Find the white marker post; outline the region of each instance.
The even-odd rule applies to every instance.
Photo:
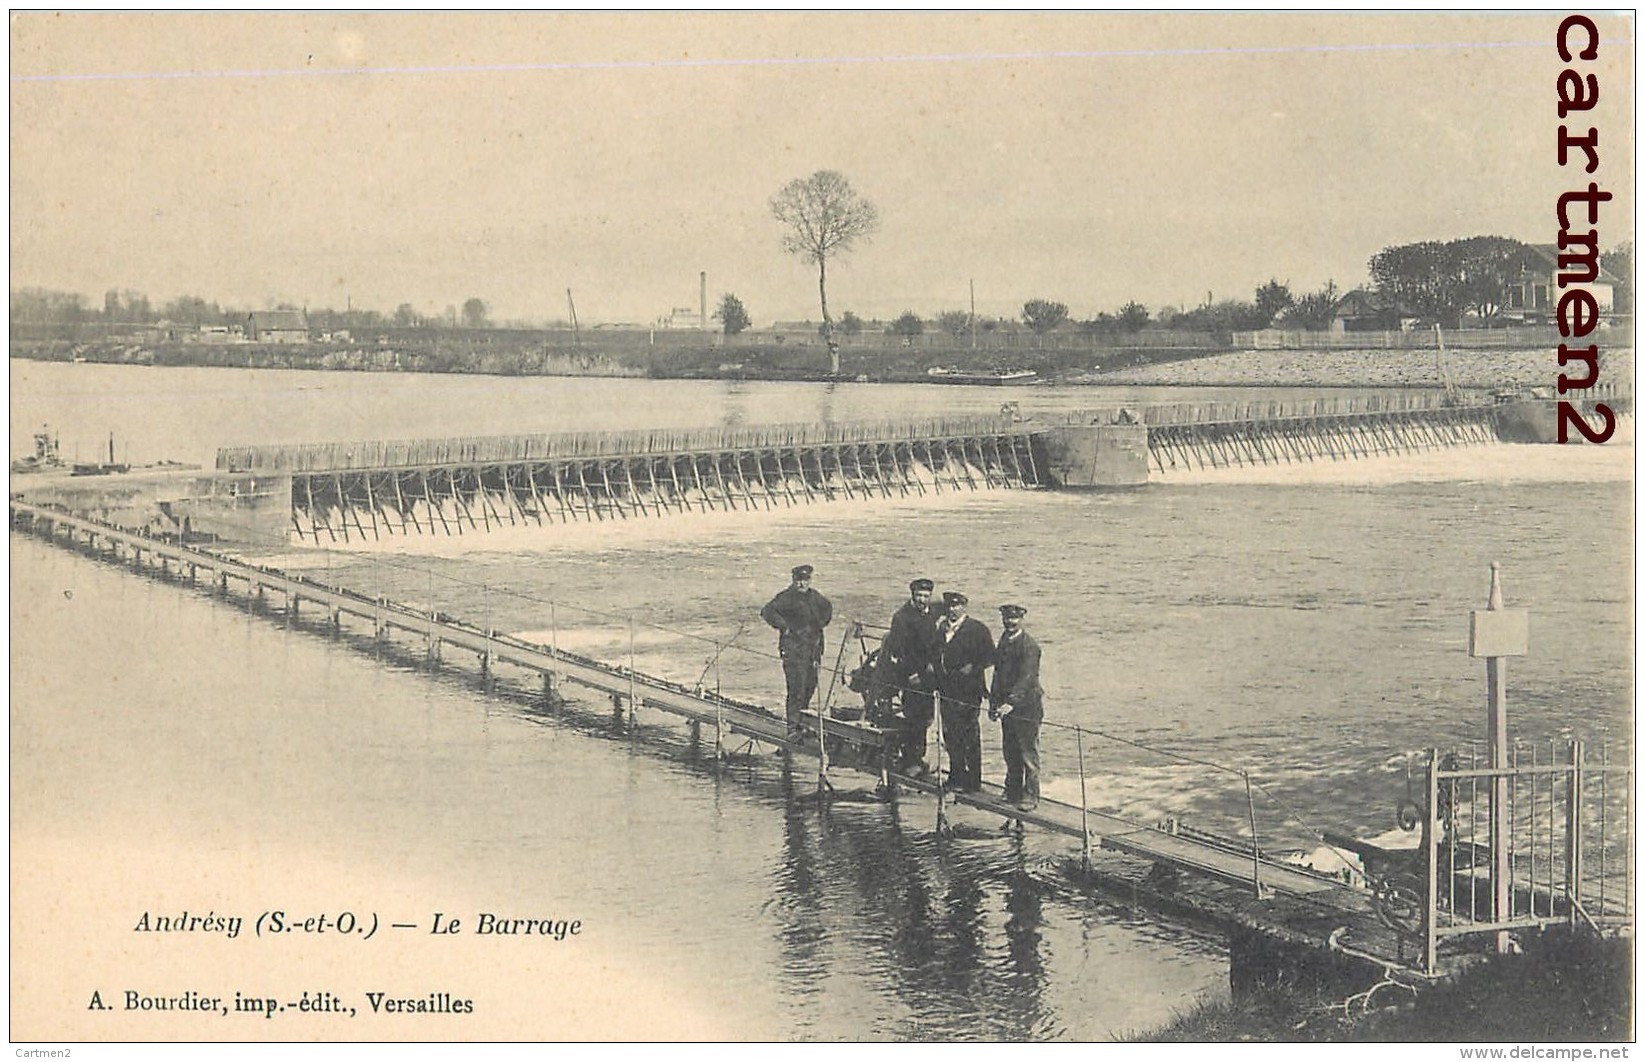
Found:
[[[1490,767],[1494,772],[1491,777],[1490,802],[1490,836],[1493,905],[1492,918],[1496,923],[1506,921],[1512,912],[1509,880],[1511,826],[1508,816],[1508,749],[1506,695],[1506,657],[1528,655],[1528,610],[1503,608],[1499,562],[1492,562],[1487,609],[1470,612],[1469,654],[1474,658],[1486,658],[1488,697],[1488,739],[1490,746]],[[1495,948],[1500,955],[1509,951],[1509,931],[1499,930]]]

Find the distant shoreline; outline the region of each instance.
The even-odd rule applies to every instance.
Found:
[[[887,366],[883,354],[845,356],[838,376],[797,362],[815,357],[816,349],[717,348],[669,352],[674,356],[637,359],[625,352],[588,349],[463,350],[238,344],[240,345],[12,342],[13,359],[69,363],[509,376],[556,376],[772,382],[923,384],[935,387],[988,387],[1006,396],[1045,387],[1185,387],[1441,389],[1482,389],[1551,386],[1560,372],[1550,349],[1461,348],[1448,351],[1442,360],[1430,349],[1385,349],[1190,350],[1172,349],[1147,352],[1152,356],[1110,369],[1092,365],[1090,352],[1020,351],[1017,365],[1000,365],[1001,351],[947,351],[936,354],[950,371],[978,373],[1026,367],[1038,374],[1032,382],[1004,384],[934,379],[922,364]],[[1634,374],[1632,349],[1607,349],[1607,379],[1628,382]],[[740,363],[718,360],[741,355]]]

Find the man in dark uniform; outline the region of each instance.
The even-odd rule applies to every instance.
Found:
[[[977,792],[981,787],[979,712],[987,687],[983,672],[992,664],[995,647],[991,633],[981,622],[966,615],[968,599],[963,593],[949,591],[943,595],[946,613],[938,625],[940,644],[936,667],[944,741],[949,750],[950,772],[944,787],[965,792]]]
[[[814,568],[807,564],[792,568],[792,584],[777,594],[761,611],[762,618],[779,632],[779,654],[782,660],[787,689],[785,709],[789,742],[797,741],[801,733],[801,712],[809,705],[817,686],[819,669],[823,653],[823,630],[832,620],[832,606],[828,599],[810,587]]]
[[[1040,797],[1038,736],[1043,716],[1043,691],[1039,681],[1041,651],[1036,641],[1021,627],[1027,609],[1017,604],[1000,605],[1003,629],[995,652],[989,716],[1001,720],[1004,754],[1007,765],[1004,797],[1023,811],[1033,811]]]
[[[917,778],[930,773],[925,761],[928,728],[933,718],[936,681],[935,667],[939,638],[936,630],[940,613],[931,606],[933,580],[920,578],[909,583],[910,597],[891,618],[889,631],[881,644],[880,682],[900,692],[904,724],[900,739],[900,761],[896,768]]]

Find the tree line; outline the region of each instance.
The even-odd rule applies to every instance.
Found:
[[[1426,241],[1383,248],[1368,259],[1368,272],[1376,291],[1399,313],[1454,326],[1466,313],[1487,326],[1505,310],[1508,297],[1528,268],[1541,268],[1531,246],[1504,236],[1477,236],[1445,242]],[[1121,335],[1152,327],[1221,334],[1272,327],[1317,331],[1331,326],[1340,294],[1333,281],[1299,296],[1275,277],[1256,289],[1249,300],[1210,298],[1195,308],[1162,307],[1156,312],[1135,300],[1083,320],[1073,320],[1065,302],[1037,296],[1023,303],[1020,324],[1038,335],[1068,329],[1099,335]],[[868,326],[850,310],[835,320],[829,309],[827,285],[828,264],[871,239],[879,224],[879,211],[837,171],[823,170],[783,185],[767,206],[781,228],[781,248],[815,266],[822,322],[818,329],[829,349],[833,372],[838,372],[838,334],[852,337]],[[12,324],[125,324],[232,325],[246,314],[197,296],[182,296],[157,308],[141,293],[111,288],[98,312],[81,295],[28,287],[11,291]],[[309,311],[310,327],[325,331],[491,326],[488,304],[476,296],[438,316],[424,316],[404,302],[389,317],[372,310]],[[927,319],[908,309],[884,327],[889,334],[913,337],[933,327],[961,341],[1006,325],[1001,319],[980,319],[962,310],[944,310]],[[1632,312],[1632,243],[1601,254],[1599,265],[1622,281],[1615,293],[1615,313]],[[751,315],[737,294],[725,293],[714,316],[727,336],[750,329]],[[286,303],[274,309],[299,309]]]
[[[10,289],[10,321],[14,324],[45,325],[92,325],[150,326],[165,323],[195,328],[240,325],[253,310],[224,305],[201,296],[184,295],[157,305],[147,295],[128,289],[108,289],[99,309],[82,294],[36,287]],[[484,328],[493,326],[487,302],[474,296],[458,307],[449,305],[443,314],[423,314],[408,303],[402,303],[389,315],[372,309],[308,309],[286,302],[278,302],[267,309],[304,312],[313,328],[327,331],[350,330],[367,331],[383,328]]]
[[[1466,315],[1487,326],[1506,310],[1508,294],[1526,272],[1541,270],[1541,259],[1528,244],[1505,237],[1477,236],[1445,242],[1429,241],[1386,247],[1370,257],[1367,266],[1374,290],[1402,313],[1453,327]],[[1098,335],[1121,335],[1152,327],[1219,334],[1277,327],[1312,331],[1330,328],[1342,293],[1332,281],[1316,290],[1294,295],[1289,285],[1273,278],[1256,289],[1250,299],[1211,300],[1187,311],[1166,305],[1156,313],[1135,300],[1083,320],[1073,318],[1065,302],[1042,298],[1027,299],[1016,321],[1036,335],[1069,330]],[[963,310],[943,310],[927,318],[907,309],[882,327],[885,334],[912,337],[931,332],[945,333],[957,341],[997,330],[1008,323],[999,318],[977,318]],[[1632,313],[1633,248],[1630,241],[1600,255],[1601,267],[1620,282],[1614,293],[1614,312]],[[737,334],[751,327],[749,311],[737,295],[727,293],[715,315],[726,334]],[[860,334],[867,325],[849,310],[818,328],[849,336]]]
[[[1505,307],[1508,293],[1529,267],[1539,269],[1527,244],[1503,236],[1478,236],[1444,242],[1429,241],[1383,248],[1369,259],[1368,270],[1377,291],[1401,311],[1455,326],[1465,311],[1487,326]],[[826,291],[827,263],[871,238],[879,223],[879,210],[836,171],[825,170],[786,183],[769,202],[770,213],[782,227],[782,249],[817,266],[822,323],[819,329],[829,347],[833,371],[838,373],[838,354]],[[1331,325],[1340,296],[1333,282],[1299,296],[1275,278],[1255,290],[1252,300],[1211,301],[1190,310],[1162,309],[1154,321],[1163,327],[1217,333],[1260,330],[1274,325],[1303,330],[1321,330]],[[1132,299],[1113,313],[1102,312],[1073,326],[1092,334],[1135,332],[1150,324],[1149,308]],[[1024,302],[1021,322],[1037,335],[1055,331],[1071,324],[1066,303],[1038,297]],[[1623,282],[1615,294],[1615,312],[1631,312],[1632,246],[1630,242],[1601,256],[1599,264]],[[952,310],[939,312],[930,322],[960,340],[983,327],[972,314]],[[722,296],[720,319],[727,335],[748,328],[748,311],[735,295]],[[887,331],[909,337],[923,333],[928,322],[909,309],[893,321]],[[842,327],[853,314],[841,317]]]

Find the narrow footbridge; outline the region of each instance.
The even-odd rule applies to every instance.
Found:
[[[1025,812],[1006,802],[999,787],[986,784],[979,793],[945,793],[931,780],[888,772],[883,766],[890,734],[868,723],[811,711],[802,739],[791,746],[784,719],[765,707],[470,623],[458,617],[239,560],[220,552],[160,539],[100,521],[12,501],[12,528],[149,576],[209,589],[225,598],[238,598],[254,611],[272,611],[269,598],[279,598],[285,622],[294,622],[305,605],[323,618],[318,628],[335,633],[357,624],[378,644],[409,639],[433,667],[455,648],[489,680],[503,664],[523,670],[546,704],[560,704],[567,685],[593,691],[633,728],[637,709],[654,709],[688,722],[697,736],[707,727],[719,759],[733,758],[738,741],[811,757],[818,763],[819,793],[831,791],[830,760],[856,757],[892,800],[898,792],[935,794],[938,832],[969,815],[987,822],[1026,823],[1078,841],[1087,873],[1101,884],[1103,874],[1091,870],[1092,849],[1104,849],[1231,888],[1239,899],[1191,897],[1191,890],[1175,892],[1166,905],[1229,930],[1256,934],[1341,958],[1344,933],[1378,963],[1398,961],[1401,944],[1379,920],[1372,893],[1341,878],[1286,862],[1248,842],[1187,830],[1174,823],[1148,825],[1079,805],[1047,799]],[[1133,879],[1125,887],[1138,899],[1138,886]]]
[[[236,447],[219,450],[215,466],[223,476],[289,478],[290,529],[301,542],[348,542],[414,534],[462,535],[510,527],[611,521],[723,510],[770,510],[824,501],[909,498],[993,489],[1129,487],[1195,470],[1342,460],[1495,442],[1504,436],[1503,403],[1458,403],[1438,393],[1376,390],[1283,400],[1177,403],[1020,418],[1010,403],[998,415],[870,423],[786,424],[686,431],[659,430]]]

